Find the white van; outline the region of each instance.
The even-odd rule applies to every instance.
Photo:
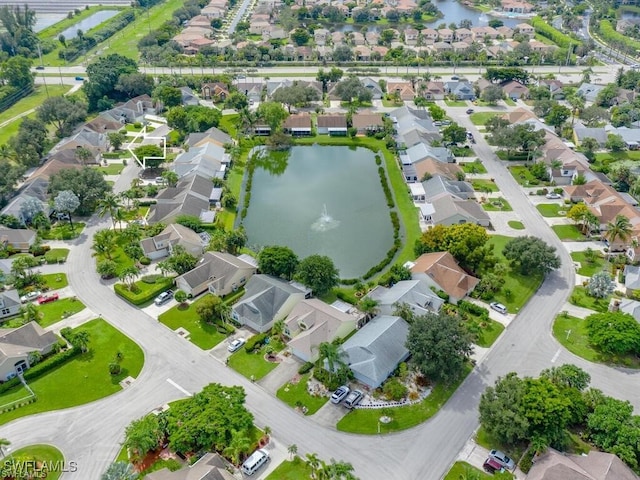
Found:
[[[243,474],[250,476],[254,474],[257,470],[269,460],[269,454],[266,450],[262,449],[258,449],[243,463],[241,469]]]

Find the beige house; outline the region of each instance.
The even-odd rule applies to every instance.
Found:
[[[358,134],[365,134],[371,131],[378,131],[382,130],[384,126],[384,122],[381,114],[373,112],[363,112],[359,113],[354,113],[352,117],[352,126],[357,129]]]
[[[454,304],[465,297],[472,292],[475,287],[479,282],[479,279],[468,274],[460,267],[453,256],[448,252],[436,252],[424,254],[417,258],[411,269],[413,279],[426,280],[430,285],[443,291],[449,295],[449,301]]]
[[[443,28],[445,29],[439,29],[438,32],[439,41],[444,42],[448,42],[448,43],[452,42],[454,37],[453,36],[454,34],[452,30],[447,28]]]
[[[200,458],[197,462],[190,466],[173,471],[166,468],[150,473],[144,477],[148,480],[234,480],[237,478],[229,472],[231,465],[223,458],[218,454],[209,452]]]
[[[194,297],[206,291],[221,297],[233,292],[244,286],[249,279],[256,273],[256,266],[230,254],[222,252],[206,252],[195,268],[188,272],[176,278],[176,286],[189,296]]]
[[[56,334],[50,331],[46,331],[39,325],[35,322],[30,322],[20,327],[8,329],[0,329],[0,380],[5,381],[10,379],[30,368],[30,356],[35,352],[44,355],[50,353],[53,347],[58,341]]]
[[[321,343],[330,342],[337,338],[343,338],[355,329],[358,316],[345,313],[317,299],[307,299],[299,302],[285,319],[285,335],[291,339],[288,343],[293,355],[304,361],[314,361],[318,359],[319,352],[318,348]]]
[[[522,24],[518,24],[515,28],[518,29],[520,33],[529,37],[529,38],[533,38],[535,34],[535,32],[534,28],[530,25],[525,23],[520,23]]]
[[[455,30],[454,34],[455,40],[459,42],[464,41],[469,38],[473,38],[473,33],[471,30],[464,28],[460,28]]]
[[[0,228],[0,244],[5,248],[10,247],[21,252],[28,252],[30,247],[32,246],[36,238],[36,232],[28,229],[18,229]]]
[[[533,465],[526,477],[526,480],[639,480],[638,476],[614,454],[591,450],[585,455],[573,455],[559,452],[549,448],[544,454],[534,460]]]
[[[145,255],[152,260],[156,260],[171,255],[174,245],[180,245],[189,253],[198,258],[202,256],[204,249],[207,244],[200,235],[190,229],[179,224],[170,224],[161,233],[153,237],[146,238],[140,241],[140,245]]]

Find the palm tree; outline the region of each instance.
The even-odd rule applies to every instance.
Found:
[[[248,451],[251,447],[251,441],[244,432],[233,431],[232,438],[229,444],[223,451],[224,454],[228,456],[235,465],[239,465],[241,456],[244,452]]]
[[[139,477],[138,473],[133,470],[133,467],[129,462],[120,461],[111,464],[102,476],[100,480],[137,480]]]
[[[98,201],[98,213],[101,218],[108,213],[111,218],[113,223],[113,227],[115,228],[115,224],[114,213],[120,206],[117,195],[113,193],[108,193]]]
[[[311,477],[315,479],[317,479],[317,474],[319,469],[321,465],[321,462],[317,454],[313,453],[310,453],[306,455],[307,462],[306,462],[311,471]]]
[[[278,338],[278,339],[282,340],[285,330],[285,325],[284,320],[279,320],[273,324],[271,331],[271,335]]]
[[[21,312],[26,321],[29,322],[33,321],[38,322],[42,317],[42,313],[39,311],[37,306],[33,303],[28,303],[21,308]]]
[[[582,220],[583,226],[583,232],[590,235],[592,231],[598,229],[600,222],[596,215],[589,211],[584,216]]]
[[[134,282],[139,273],[138,269],[132,265],[123,269],[119,276],[119,280],[124,282],[127,286],[130,291],[133,287]]]
[[[359,310],[365,314],[365,319],[369,320],[376,315],[379,311],[379,303],[378,301],[368,297],[365,297],[358,302],[357,306]]]
[[[75,150],[75,154],[77,158],[81,162],[83,166],[85,166],[87,161],[93,156],[92,152],[88,149],[84,147],[80,147]]]
[[[293,444],[289,445],[287,450],[292,460],[297,455],[298,449],[297,445],[296,444]]]
[[[123,209],[119,208],[117,208],[114,213],[113,221],[118,223],[120,231],[122,231],[122,224],[125,220],[126,219],[126,215]],[[115,229],[115,224],[114,227]]]
[[[88,343],[89,343],[90,335],[86,330],[81,330],[73,335],[71,342],[74,347],[80,348],[83,353],[87,351]]]
[[[0,453],[4,459],[5,455],[5,454],[4,447],[5,447],[9,446],[11,443],[8,439],[4,438],[0,438]]]
[[[632,232],[632,226],[629,219],[622,215],[617,215],[613,221],[606,224],[606,237],[609,243],[609,250],[611,253],[614,242],[619,239],[623,242],[628,240]]]
[[[319,351],[320,359],[327,361],[328,370],[331,377],[335,370],[336,365],[342,365],[343,363],[341,360],[341,353],[338,345],[332,343],[326,342],[322,342],[319,346]]]
[[[111,254],[114,249],[116,245],[116,235],[114,231],[110,229],[104,229],[100,230],[94,234],[92,248],[96,255],[103,255],[108,259],[112,259]]]

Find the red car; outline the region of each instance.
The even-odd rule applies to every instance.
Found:
[[[59,299],[59,295],[56,293],[54,293],[50,295],[45,295],[38,297],[37,302],[38,300],[38,304],[42,304],[51,302],[55,301]]]
[[[483,469],[488,473],[492,474],[498,471],[498,472],[503,471],[503,467],[498,461],[493,458],[489,457],[485,461],[483,465]]]

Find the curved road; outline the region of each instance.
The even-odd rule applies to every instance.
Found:
[[[540,289],[439,413],[428,422],[411,430],[382,437],[343,434],[320,426],[310,418],[302,417],[287,406],[192,344],[172,332],[154,319],[118,298],[110,286],[102,284],[95,273],[89,240],[96,230],[111,225],[108,219],[92,219],[71,253],[67,265],[71,285],[79,298],[91,309],[136,341],[145,352],[145,366],[133,385],[114,395],[84,406],[27,417],[0,427],[0,437],[11,439],[13,448],[40,442],[53,443],[61,449],[66,459],[78,462],[78,473],[64,477],[97,480],[118,452],[125,426],[132,420],[167,402],[185,396],[168,379],[190,392],[196,392],[210,382],[241,385],[247,391],[247,403],[259,426],[270,425],[273,441],[285,446],[295,442],[301,453],[315,452],[325,459],[334,458],[352,462],[357,475],[364,480],[389,479],[439,479],[444,475],[462,447],[478,425],[477,409],[480,393],[500,375],[512,371],[536,376],[541,369],[550,367],[555,356],[557,365],[567,362],[575,363],[591,372],[593,385],[614,396],[630,400],[637,408],[640,391],[637,373],[591,364],[563,351],[551,336],[550,329],[554,317],[562,308],[573,286],[574,274],[571,260],[559,241],[481,136],[477,134],[476,151],[527,228],[526,233],[536,236],[557,247],[562,259],[562,269],[551,274]],[[452,109],[456,120],[471,131],[475,129],[462,109]]]

